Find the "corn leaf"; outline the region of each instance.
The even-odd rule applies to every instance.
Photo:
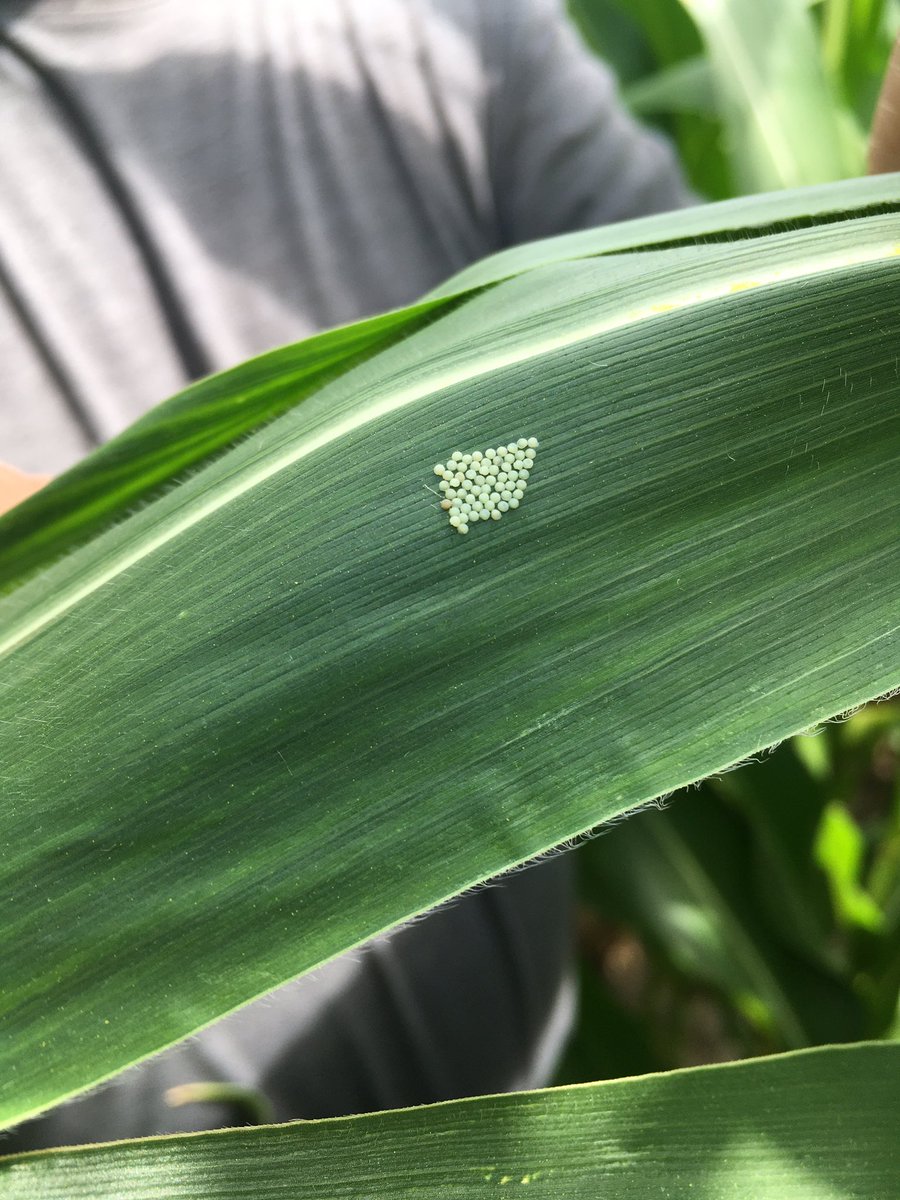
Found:
[[[896,582],[900,257],[896,215],[889,213],[764,236],[548,264],[499,283],[346,373],[0,603],[0,772],[3,1003],[0,1043],[0,1122],[14,1122],[101,1079],[381,930],[570,836],[897,685]],[[435,460],[523,435],[542,441],[522,508],[459,537],[427,488]]]
[[[219,1200],[239,1196],[262,1200],[326,1200],[360,1195],[375,1200],[464,1200],[496,1188],[548,1200],[595,1200],[599,1196],[639,1200],[654,1196],[690,1197],[694,1200],[824,1200],[885,1200],[895,1194],[899,1168],[895,1118],[900,1104],[900,1046],[865,1044],[553,1090],[490,1097],[372,1115],[35,1153],[0,1160],[1,1200]]]

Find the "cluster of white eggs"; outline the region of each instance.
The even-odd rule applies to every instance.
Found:
[[[434,473],[442,479],[438,486],[443,495],[440,507],[448,512],[450,525],[460,534],[467,533],[471,524],[479,520],[500,520],[504,513],[517,508],[523,498],[539,444],[537,438],[523,438],[507,445],[467,454],[455,451],[446,465],[440,462],[434,466]]]

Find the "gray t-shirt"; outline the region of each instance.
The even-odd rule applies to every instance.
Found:
[[[668,146],[633,123],[618,104],[611,76],[584,49],[551,0],[130,0],[0,1],[0,159],[5,164],[0,192],[0,459],[37,472],[57,473],[193,378],[320,329],[411,302],[467,263],[513,243],[678,206],[687,196]]]
[[[677,206],[689,198],[669,148],[623,113],[610,74],[585,51],[553,0],[94,0],[0,1],[0,458],[34,471],[59,472],[192,378],[322,328],[412,301],[469,262],[517,242]],[[569,942],[570,885],[565,860],[557,860],[465,898],[277,992],[173,1050],[0,1141],[0,1153],[18,1148],[198,1128],[234,1117],[207,1105],[171,1110],[162,1095],[174,1082],[226,1079],[265,1091],[279,1119],[385,1107],[545,1082],[570,1017]]]

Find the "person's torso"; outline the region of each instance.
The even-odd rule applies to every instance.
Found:
[[[0,193],[0,357],[3,385],[0,457],[29,470],[58,472],[193,378],[320,329],[410,302],[455,270],[495,248],[496,237],[482,130],[484,79],[474,40],[429,3],[314,0],[211,0],[188,7],[166,0],[51,0],[22,8],[0,26],[0,156],[7,165]]]

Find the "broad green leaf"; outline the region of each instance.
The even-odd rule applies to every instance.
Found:
[[[462,270],[430,294],[433,298],[448,297],[498,282],[535,267],[592,256],[658,248],[682,243],[706,243],[781,231],[787,226],[841,221],[881,211],[900,212],[900,172],[811,187],[726,200],[673,213],[660,214],[513,247]]]
[[[658,1196],[711,1200],[891,1200],[900,1176],[896,1121],[900,1100],[900,1045],[858,1045],[545,1091],[482,1098],[364,1116],[36,1153],[0,1160],[1,1200],[220,1200],[237,1196],[263,1200],[330,1200],[350,1196],[378,1200],[466,1200],[489,1191],[556,1200],[642,1200]]]
[[[738,192],[750,192],[809,185],[859,174],[864,168],[864,144],[849,112],[841,109],[825,73],[811,16],[803,0],[681,0],[702,31],[719,88],[725,122],[731,140]]]
[[[0,871],[4,1011],[0,1041],[0,1121],[12,1122],[80,1089],[414,913],[615,814],[690,781],[897,684],[896,558],[900,314],[897,221],[892,213],[762,238],[553,264],[495,286],[347,374],[10,596],[0,606],[0,754],[5,845]],[[425,486],[447,453],[525,434],[541,439],[541,454],[521,510],[458,536]]]

